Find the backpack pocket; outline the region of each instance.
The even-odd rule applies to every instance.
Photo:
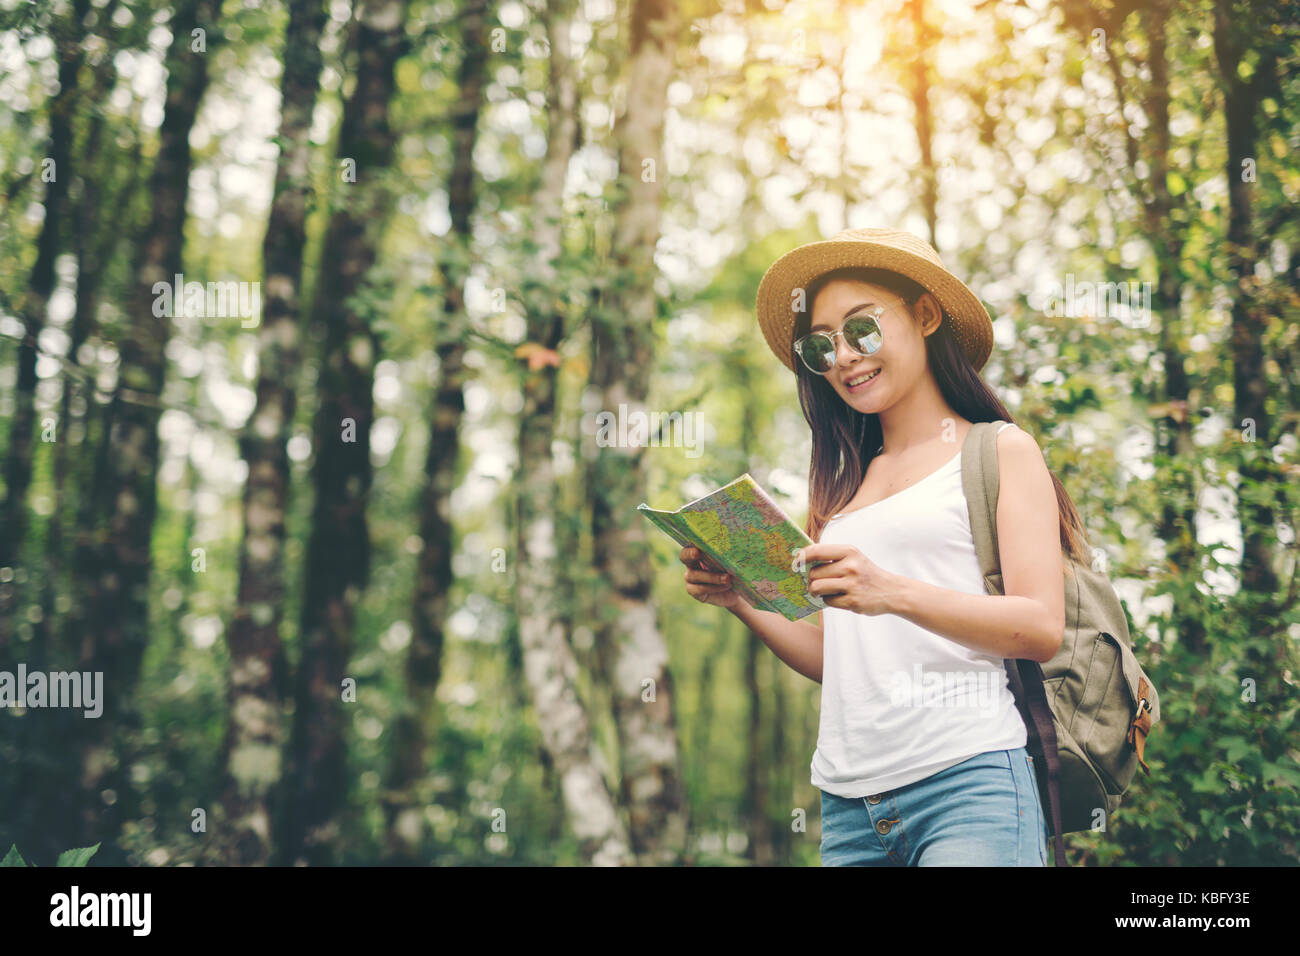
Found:
[[[1059,792],[1061,804],[1062,828],[1063,833],[1090,830],[1103,823],[1119,805],[1120,797],[1109,791],[1110,784],[1099,774],[1091,759],[1058,720],[1055,725],[1059,763]],[[1044,807],[1048,807],[1048,797],[1045,787],[1040,786]],[[1054,831],[1049,814],[1049,833]]]
[[[1094,640],[1083,693],[1070,731],[1085,752],[1110,793],[1122,794],[1132,780],[1138,761],[1137,752],[1127,739],[1128,729],[1137,714],[1141,668],[1128,646],[1108,632],[1100,632]]]

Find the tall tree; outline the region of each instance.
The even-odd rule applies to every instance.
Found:
[[[673,691],[666,646],[651,598],[652,569],[643,521],[634,513],[646,490],[645,448],[610,446],[597,449],[593,495],[594,565],[613,593],[599,624],[598,638],[608,659],[621,761],[623,802],[629,808],[631,837],[636,854],[656,863],[678,859],[685,839],[686,817],[673,712]],[[626,107],[616,120],[614,135],[618,154],[618,190],[614,204],[613,256],[616,275],[593,328],[592,382],[606,411],[644,408],[648,395],[659,306],[655,290],[655,249],[660,230],[665,114],[679,27],[678,9],[672,0],[634,0],[631,9]]]
[[[127,787],[123,763],[111,746],[111,735],[129,706],[149,637],[148,602],[152,532],[157,509],[158,425],[172,320],[166,309],[156,309],[155,283],[170,283],[182,269],[183,235],[192,159],[189,139],[209,78],[209,58],[220,41],[218,0],[178,0],[173,9],[170,46],[165,61],[168,77],[158,150],[147,189],[154,202],[149,220],[138,242],[128,313],[119,347],[120,366],[99,457],[94,496],[97,559],[89,579],[80,583],[87,610],[80,622],[83,637],[81,669],[104,673],[105,700],[103,717],[85,735],[79,756],[83,796],[83,843],[111,840],[120,825]],[[119,799],[107,805],[101,795],[111,790]],[[102,855],[110,861],[120,852],[108,846]]]
[[[759,670],[769,655],[760,640],[746,632],[744,668],[744,680],[749,712],[746,741],[745,789],[743,801],[748,832],[746,856],[757,865],[770,866],[775,857],[769,813],[769,777],[771,769],[764,739],[765,710]],[[747,470],[760,485],[769,486],[767,469],[756,461],[758,435],[756,402],[746,401],[741,412],[740,443]],[[750,357],[738,350],[728,357],[726,365],[740,394],[755,395],[761,387]]]
[[[423,830],[423,803],[416,791],[425,774],[425,753],[437,702],[453,576],[453,536],[451,499],[460,460],[460,429],[465,409],[464,391],[468,370],[464,362],[467,322],[464,304],[464,286],[469,273],[472,216],[476,202],[473,159],[484,96],[489,49],[486,40],[489,0],[464,0],[459,19],[462,26],[462,55],[457,74],[458,99],[452,110],[452,165],[447,190],[452,231],[439,259],[444,288],[443,323],[435,346],[440,372],[433,403],[420,506],[420,544],[412,607],[412,632],[405,665],[406,696],[395,725],[392,754],[387,773],[385,804],[386,835],[389,852],[402,859],[414,856]]]
[[[281,849],[287,862],[330,863],[339,831],[339,813],[347,797],[345,684],[357,604],[370,578],[370,537],[365,505],[371,488],[370,429],[374,422],[374,372],[380,346],[368,307],[361,297],[391,205],[382,178],[391,165],[397,136],[389,117],[398,60],[406,53],[407,0],[373,0],[359,10],[353,33],[357,81],[343,106],[336,160],[341,179],[326,234],[312,315],[312,330],[321,337],[320,402],[313,427],[311,480],[316,493],[307,548],[288,789]]]
[[[1145,232],[1155,251],[1158,272],[1155,308],[1160,314],[1159,346],[1164,362],[1164,413],[1159,422],[1157,438],[1159,450],[1170,462],[1187,462],[1195,454],[1189,411],[1190,384],[1181,343],[1184,334],[1181,313],[1185,276],[1181,260],[1189,221],[1182,195],[1171,190],[1171,99],[1167,37],[1171,16],[1171,0],[1159,0],[1141,9],[1148,45],[1148,73],[1150,78],[1144,103],[1154,134],[1150,139],[1148,190],[1143,191],[1139,182],[1136,191],[1143,208]],[[1197,567],[1195,511],[1196,495],[1191,468],[1175,468],[1171,477],[1177,484],[1177,493],[1162,495],[1161,513],[1156,530],[1166,544],[1167,554],[1178,568]],[[1204,647],[1205,633],[1202,615],[1193,612],[1185,615],[1179,633],[1190,649],[1198,650]],[[1133,161],[1132,139],[1127,121],[1121,118],[1129,148],[1131,176],[1138,177],[1138,163]],[[1123,82],[1116,70],[1116,85]]]
[[[300,363],[299,320],[306,222],[311,191],[311,125],[322,63],[321,38],[327,12],[323,0],[289,0],[289,18],[284,40],[279,133],[280,151],[276,167],[274,191],[263,247],[265,295],[259,337],[257,403],[241,437],[241,451],[249,467],[243,500],[244,537],[241,543],[238,600],[228,634],[230,657],[227,697],[227,728],[223,746],[222,807],[225,819],[215,835],[226,863],[265,864],[271,857],[272,796],[279,781],[284,740],[283,709],[284,654],[280,635],[286,586],[284,552],[291,469],[287,449],[296,410],[295,376]]]
[[[631,863],[630,844],[595,754],[591,722],[574,685],[577,668],[556,598],[562,572],[553,515],[557,495],[551,448],[556,430],[558,349],[565,335],[565,317],[557,278],[563,243],[564,189],[577,131],[577,86],[570,44],[572,0],[550,0],[545,13],[549,50],[546,152],[532,205],[536,271],[525,296],[527,342],[518,352],[522,364],[524,404],[519,420],[515,544],[516,606],[525,672],[547,756],[560,781],[567,817],[587,859],[597,863]]]
[[[36,245],[36,258],[23,296],[14,308],[4,297],[0,301],[23,325],[23,337],[19,342],[4,475],[4,497],[0,505],[0,567],[14,570],[0,585],[0,659],[12,665],[19,645],[11,644],[15,628],[31,606],[39,604],[40,612],[25,643],[24,657],[29,668],[36,669],[61,658],[50,636],[55,632],[55,598],[61,559],[60,523],[61,513],[56,486],[56,506],[48,524],[39,574],[32,574],[34,553],[23,553],[28,544],[28,493],[34,467],[38,338],[46,323],[48,302],[56,286],[56,258],[67,246],[75,246],[79,235],[66,224],[67,211],[74,206],[72,182],[77,171],[94,162],[83,152],[76,152],[74,117],[81,105],[95,96],[81,87],[89,13],[85,1],[49,10],[49,32],[57,63],[58,91],[48,100],[49,129],[45,154],[32,177],[46,181],[42,222]],[[14,829],[32,834],[27,841],[35,853],[49,852],[58,824],[50,819],[50,806],[37,792],[48,786],[67,792],[72,774],[42,758],[63,730],[61,716],[52,722],[6,721],[0,728],[0,747],[13,740],[18,759],[7,764],[10,778],[19,781],[6,812]],[[66,402],[72,382],[64,379],[53,452],[56,483],[60,477],[69,436]],[[95,19],[101,27],[112,11],[99,11]]]
[[[75,301],[66,366],[73,378],[64,382],[60,418],[64,434],[55,451],[56,484],[74,501],[69,560],[69,591],[74,592],[97,573],[98,538],[96,530],[96,477],[103,474],[112,404],[96,402],[92,370],[82,367],[79,353],[83,345],[97,336],[106,337],[98,319],[105,273],[118,255],[122,225],[100,211],[104,209],[130,210],[139,191],[147,186],[149,167],[141,161],[145,141],[138,123],[131,124],[130,144],[124,154],[110,161],[117,175],[109,175],[104,165],[113,152],[100,149],[105,118],[98,111],[92,119],[78,165],[79,177],[85,177],[78,212],[74,255],[77,263]],[[76,603],[62,621],[61,640],[67,646],[81,642],[83,618]],[[89,460],[65,483],[62,479],[68,461]],[[81,395],[84,411],[77,417],[75,395]],[[105,78],[101,88],[106,94],[112,84]],[[79,417],[80,428],[73,427]]]
[[[51,600],[64,587],[65,535],[70,526],[78,529],[72,534],[74,548],[85,547],[81,517],[88,512],[79,506],[69,522],[67,502],[79,502],[78,488],[86,483],[70,467],[96,440],[90,429],[93,403],[86,370],[81,367],[80,350],[96,330],[96,315],[103,270],[113,256],[121,231],[119,222],[106,223],[105,210],[127,206],[143,178],[139,171],[140,138],[137,130],[128,149],[120,153],[102,149],[107,120],[103,108],[93,108],[85,123],[86,129],[79,146],[76,174],[71,188],[75,201],[70,248],[76,264],[73,317],[70,324],[58,415],[60,434],[54,448],[53,472],[55,500],[46,552],[47,569],[46,588]],[[141,31],[112,25],[121,0],[109,0],[97,17],[105,47],[91,67],[89,84],[82,103],[101,104],[117,83],[117,50],[139,46]],[[52,635],[59,627],[58,613],[44,616],[43,625]]]
[[[1125,160],[1125,183],[1140,209],[1142,231],[1155,257],[1157,278],[1152,310],[1159,315],[1159,348],[1164,364],[1158,404],[1152,405],[1157,453],[1168,463],[1156,532],[1164,542],[1168,559],[1177,569],[1197,568],[1199,549],[1195,534],[1196,492],[1190,461],[1195,454],[1189,411],[1191,384],[1181,343],[1185,337],[1181,312],[1187,275],[1181,260],[1191,221],[1186,205],[1186,185],[1175,190],[1170,184],[1184,175],[1173,164],[1171,61],[1168,45],[1173,9],[1172,0],[1158,0],[1142,5],[1130,1],[1106,7],[1074,2],[1064,4],[1068,23],[1103,54],[1117,100],[1115,126],[1121,131]],[[1188,606],[1179,615],[1179,637],[1193,650],[1204,649],[1205,633],[1201,608]],[[1134,135],[1127,109],[1134,101],[1148,118],[1149,135]],[[1129,20],[1138,19],[1146,43],[1124,43]],[[1126,59],[1132,63],[1131,79],[1122,67]]]
[[[18,349],[17,377],[4,476],[5,496],[0,513],[0,568],[16,565],[27,525],[27,494],[31,479],[35,428],[36,368],[38,340],[45,323],[47,305],[56,283],[55,263],[64,245],[64,209],[72,176],[73,116],[78,100],[78,75],[85,58],[82,42],[87,32],[86,20],[90,10],[89,0],[75,0],[67,13],[52,18],[51,27],[58,64],[58,90],[50,101],[48,154],[41,162],[41,178],[45,182],[44,215],[37,243],[37,255],[18,314],[25,328]],[[11,586],[0,587],[0,649],[5,647],[17,610],[17,597]]]
[[[932,147],[934,126],[930,98],[931,86],[929,62],[933,54],[936,37],[926,18],[925,0],[911,0],[909,6],[913,43],[910,84],[915,116],[915,127],[920,152],[921,202],[931,244],[938,248],[937,227],[937,176]]]
[[[1233,363],[1234,425],[1252,430],[1254,445],[1245,455],[1240,469],[1244,484],[1271,481],[1274,474],[1268,451],[1273,446],[1272,419],[1267,406],[1269,377],[1266,373],[1265,339],[1269,315],[1258,300],[1254,270],[1259,257],[1252,204],[1257,158],[1257,128],[1262,97],[1277,83],[1274,73],[1277,55],[1267,31],[1261,36],[1255,32],[1269,19],[1263,5],[1235,0],[1214,0],[1214,45],[1223,95],[1226,132],[1228,197],[1226,255],[1233,282],[1232,295],[1231,351]],[[1243,544],[1241,574],[1242,589],[1271,598],[1279,584],[1273,561],[1274,513],[1271,505],[1243,496],[1238,509]]]

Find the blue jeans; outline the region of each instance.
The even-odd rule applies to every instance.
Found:
[[[821,857],[823,866],[1047,866],[1047,829],[1030,757],[1024,747],[982,753],[926,778],[891,791],[860,798],[845,798],[821,790]]]

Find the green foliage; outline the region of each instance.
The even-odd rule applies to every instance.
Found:
[[[660,242],[619,255],[611,211],[643,183],[611,180],[600,168],[614,153],[609,109],[624,114],[627,25],[616,18],[583,23],[580,124],[554,278],[537,269],[536,190],[551,106],[547,101],[548,62],[523,41],[544,35],[537,4],[515,5],[505,51],[493,51],[475,152],[477,207],[468,244],[449,239],[444,207],[462,91],[460,4],[414,0],[396,77],[391,126],[401,133],[390,169],[363,169],[368,194],[340,182],[332,149],[358,51],[332,19],[312,157],[304,283],[298,295],[307,320],[318,277],[352,264],[320,261],[328,212],[353,207],[378,239],[377,264],[348,303],[376,337],[374,487],[366,505],[372,579],[358,599],[347,670],[361,689],[347,716],[347,809],[335,845],[341,863],[387,860],[386,777],[397,723],[417,712],[405,685],[431,408],[440,373],[433,346],[467,342],[470,380],[448,542],[455,580],[446,596],[441,680],[416,790],[416,861],[430,864],[549,865],[582,862],[522,675],[512,556],[519,410],[528,399],[524,314],[561,317],[553,521],[560,558],[555,600],[579,669],[574,682],[618,793],[619,739],[597,624],[619,621],[591,536],[593,482],[617,483],[630,498],[676,504],[749,471],[761,475],[797,521],[811,444],[792,377],[766,348],[753,317],[754,291],[773,259],[842,226],[897,225],[924,233],[919,184],[937,176],[942,259],[986,295],[997,323],[997,348],[982,375],[1029,431],[1080,511],[1126,599],[1139,657],[1159,685],[1164,715],[1147,742],[1151,776],[1139,775],[1104,833],[1071,835],[1077,858],[1094,865],[1291,865],[1300,860],[1295,588],[1300,406],[1300,75],[1292,30],[1260,29],[1244,40],[1276,47],[1275,76],[1260,105],[1257,181],[1250,185],[1260,259],[1256,323],[1270,433],[1248,443],[1234,418],[1231,300],[1241,292],[1227,262],[1226,156],[1217,66],[1204,5],[1175,5],[1166,33],[1171,121],[1168,143],[1154,129],[1147,11],[1114,23],[1104,59],[1090,48],[1093,6],[997,4],[939,23],[933,49],[917,50],[902,8],[866,24],[862,5],[749,5],[742,19],[712,3],[687,3],[674,69],[667,155],[654,157],[663,199]],[[245,531],[237,431],[253,400],[260,333],[232,321],[178,322],[171,329],[153,533],[149,644],[127,719],[101,756],[63,747],[82,719],[65,713],[0,713],[0,842],[22,842],[28,856],[83,867],[101,844],[58,853],[73,838],[50,795],[73,793],[90,758],[117,771],[121,836],[105,842],[100,861],[171,865],[210,861],[213,840],[190,827],[194,808],[220,802],[233,619]],[[128,241],[154,213],[145,184],[156,155],[158,92],[109,68],[135,62],[162,26],[141,4],[119,5],[120,32],[96,29],[82,79],[103,70],[109,89],[74,110],[76,216],[64,222],[59,301],[39,342],[56,353],[73,331],[66,295],[82,277],[96,280],[86,340],[69,356],[43,354],[36,408],[59,423],[58,442],[36,441],[11,643],[3,646],[34,665],[71,668],[94,635],[65,626],[91,597],[67,587],[81,554],[77,511],[103,491],[95,484],[115,448],[104,391],[122,369],[135,244]],[[668,648],[672,705],[691,817],[687,862],[741,866],[769,846],[777,862],[816,865],[818,797],[806,765],[816,743],[818,688],[780,664],[726,613],[690,600],[673,547],[652,535],[643,550]],[[262,277],[261,243],[276,127],[251,104],[274,102],[286,12],[282,4],[225,5],[212,84],[192,138],[195,166],[183,246],[195,278]],[[70,27],[65,5],[11,3],[0,16],[12,68],[0,79],[0,447],[7,456],[17,406],[16,331],[42,225],[45,151],[58,62],[36,40]],[[593,461],[588,390],[597,330],[623,349],[628,374],[647,371],[650,407],[699,413],[712,430],[695,459],[676,447],[644,449],[645,487],[624,462]],[[304,321],[284,557],[283,637],[291,661],[297,657],[314,454],[309,446],[325,354]],[[1166,269],[1181,297],[1180,311],[1156,303],[1146,324],[1104,315],[1054,316],[1030,304],[1038,279],[1157,280]],[[936,169],[912,158],[914,65],[928,60]],[[1241,533],[1264,535],[1279,577],[1276,594],[1241,590]],[[656,281],[653,314],[633,321],[622,306],[637,283]],[[1172,456],[1155,446],[1166,421],[1190,421],[1187,444]],[[444,309],[452,281],[467,280],[471,307],[454,325]],[[1185,409],[1170,402],[1168,362],[1179,359],[1190,385]],[[1143,203],[1166,191],[1178,251]],[[1202,524],[1159,534],[1164,510],[1195,510]],[[104,259],[80,277],[73,266],[79,238]],[[1247,49],[1237,75],[1261,77],[1271,60]],[[883,37],[879,57],[843,38]],[[95,812],[110,805],[102,792],[84,795]],[[27,866],[15,845],[0,866]],[[193,547],[204,547],[207,568],[192,569]]]
[[[85,867],[98,850],[101,844],[97,843],[92,846],[67,850],[59,854],[56,864],[57,867]],[[23,858],[15,845],[11,845],[10,851],[0,861],[0,867],[36,867],[34,863],[29,864]]]
[[[8,852],[0,862],[0,867],[24,867],[28,865],[23,859],[17,849],[16,845],[12,845]]]
[[[65,851],[59,855],[56,866],[63,867],[85,867],[98,850],[100,845],[98,843],[92,846],[76,849],[72,849]]]

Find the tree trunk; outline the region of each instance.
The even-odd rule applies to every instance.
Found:
[[[759,675],[760,658],[764,653],[762,642],[745,628],[745,685],[750,707],[747,740],[745,809],[748,836],[747,857],[758,866],[770,866],[775,861],[769,813],[770,756],[765,748],[763,692]],[[747,469],[760,485],[768,485],[768,472],[753,463],[758,436],[754,404],[747,402],[742,411],[740,439]],[[750,364],[740,357],[730,364],[735,373],[735,385],[741,394],[755,395],[762,384],[754,380]]]
[[[150,220],[139,242],[128,313],[131,320],[124,327],[117,387],[108,409],[95,500],[97,557],[91,580],[83,587],[93,628],[84,635],[82,670],[104,672],[105,710],[80,751],[83,796],[82,845],[106,841],[104,862],[120,862],[120,852],[110,845],[122,820],[128,787],[123,759],[112,749],[110,735],[120,728],[138,678],[149,635],[148,607],[152,533],[156,510],[156,477],[159,455],[158,423],[172,320],[169,315],[155,315],[155,283],[170,282],[182,269],[183,232],[192,159],[188,140],[208,81],[208,64],[219,41],[217,0],[177,0],[171,23],[172,40],[165,62],[168,74],[164,117],[159,134],[158,153],[147,188],[154,201]],[[193,50],[195,29],[204,30],[205,51]],[[106,807],[100,794],[112,789],[117,800]]]
[[[770,669],[773,700],[773,712],[769,764],[775,775],[772,803],[781,809],[776,823],[769,817],[775,863],[788,865],[792,839],[791,829],[794,794],[793,782],[789,772],[788,750],[786,732],[788,715],[785,682],[786,666],[773,655],[766,655]]]
[[[1253,180],[1248,182],[1244,170],[1256,161],[1256,130],[1260,80],[1271,73],[1273,52],[1262,48],[1251,79],[1243,79],[1237,70],[1244,53],[1243,36],[1249,36],[1252,25],[1242,19],[1239,6],[1230,0],[1216,0],[1214,44],[1224,93],[1229,199],[1226,246],[1229,269],[1236,283],[1232,291],[1231,351],[1233,360],[1234,416],[1236,427],[1253,429],[1254,442],[1244,455],[1240,469],[1243,486],[1271,481],[1274,472],[1271,466],[1272,424],[1267,407],[1268,384],[1265,368],[1264,338],[1268,315],[1257,300],[1254,272],[1258,255],[1254,232],[1252,205]],[[1279,584],[1273,561],[1274,514],[1271,506],[1242,498],[1238,507],[1243,544],[1241,588],[1269,598],[1274,595]]]
[[[768,795],[766,754],[764,750],[762,691],[758,674],[759,668],[760,642],[752,637],[746,643],[744,676],[746,692],[749,699],[749,717],[747,730],[746,785],[743,803],[745,809],[748,838],[747,856],[755,865],[768,866],[774,861],[767,813]]]
[[[472,216],[476,203],[473,158],[487,75],[487,0],[466,0],[461,12],[463,56],[457,74],[459,100],[453,115],[451,172],[447,189],[452,228],[441,266],[444,289],[444,327],[438,334],[439,379],[430,413],[430,429],[420,510],[420,543],[412,609],[412,634],[405,664],[406,699],[395,725],[393,751],[386,778],[385,815],[386,841],[390,854],[399,859],[414,859],[424,836],[423,809],[428,800],[417,792],[426,769],[425,752],[437,706],[436,694],[441,674],[453,571],[452,566],[453,536],[450,501],[460,459],[460,429],[465,410],[464,389],[466,383],[464,286],[468,271]]]
[[[1177,464],[1189,462],[1196,453],[1191,434],[1190,388],[1181,347],[1182,251],[1185,239],[1185,224],[1174,216],[1175,200],[1169,189],[1171,137],[1167,45],[1167,33],[1170,14],[1169,0],[1160,0],[1141,10],[1147,39],[1150,82],[1144,108],[1152,121],[1152,149],[1149,157],[1151,196],[1144,198],[1145,230],[1153,246],[1158,266],[1157,300],[1151,305],[1160,315],[1160,348],[1163,358],[1165,411],[1157,425],[1157,449],[1175,466],[1170,477],[1177,487],[1163,497],[1157,532],[1165,543],[1167,559],[1180,569],[1191,570],[1197,568],[1198,550],[1195,527],[1196,491],[1192,470]],[[1179,634],[1188,647],[1200,652],[1205,646],[1203,614],[1195,607],[1180,615]]]
[[[1265,345],[1270,310],[1261,300],[1255,269],[1258,258],[1252,203],[1256,177],[1245,174],[1257,161],[1257,124],[1263,89],[1275,86],[1276,40],[1252,5],[1216,0],[1214,7],[1214,44],[1224,96],[1229,197],[1226,237],[1227,260],[1232,278],[1231,349],[1233,365],[1234,425],[1244,433],[1238,468],[1237,512],[1242,538],[1240,588],[1261,622],[1243,647],[1237,677],[1256,681],[1259,711],[1276,715],[1290,698],[1282,677],[1288,636],[1278,597],[1279,580],[1274,562],[1275,516],[1268,490],[1279,479],[1272,457],[1273,423],[1268,410],[1269,373]],[[1243,78],[1239,70],[1251,40],[1259,43],[1249,78]]]
[[[138,179],[139,137],[125,157],[100,153],[106,122],[102,111],[94,110],[87,121],[87,132],[78,152],[78,170],[73,192],[77,196],[74,234],[70,242],[76,265],[73,318],[70,322],[58,417],[59,436],[53,450],[54,506],[47,549],[48,582],[55,595],[70,593],[64,577],[78,550],[86,547],[90,539],[82,534],[85,496],[79,493],[88,485],[87,470],[71,471],[69,463],[83,457],[96,439],[89,426],[99,407],[95,401],[93,381],[80,364],[79,351],[95,330],[95,314],[101,274],[118,240],[120,227],[106,228],[104,211],[129,203]],[[106,54],[94,68],[91,86],[83,102],[100,102],[113,89],[117,76],[115,56]],[[44,620],[51,644],[67,641],[66,615],[56,605],[55,613]],[[115,195],[103,185],[113,171],[121,174],[123,184]],[[101,13],[100,23],[111,23],[119,0],[110,0]],[[104,31],[108,50],[116,50],[117,30]],[[117,201],[105,204],[105,194]],[[67,502],[77,502],[70,510]]]
[[[76,0],[68,16],[55,19],[51,29],[58,58],[59,89],[49,104],[51,178],[46,184],[43,221],[37,243],[37,256],[29,277],[27,293],[17,313],[25,328],[17,353],[17,376],[4,474],[5,496],[0,513],[0,569],[17,567],[27,525],[27,494],[31,479],[34,447],[37,346],[45,321],[47,305],[56,285],[55,265],[64,241],[61,231],[69,184],[72,175],[73,113],[78,102],[78,73],[84,59],[81,43],[86,34],[85,19],[89,11],[89,0]],[[19,611],[18,579],[0,586],[0,651],[6,647]]]
[[[565,320],[555,283],[562,244],[563,194],[577,126],[577,91],[570,51],[571,5],[564,1],[548,6],[546,21],[550,51],[547,150],[533,204],[535,219],[533,230],[538,247],[536,281],[526,298],[527,348],[521,351],[524,404],[519,420],[516,546],[516,604],[525,669],[544,745],[560,781],[567,817],[587,860],[600,864],[631,864],[629,841],[601,768],[589,718],[576,690],[577,664],[567,639],[557,600],[561,572],[553,514],[558,496],[551,452],[555,429],[558,350],[565,333]]]
[[[360,10],[355,35],[356,83],[344,106],[338,141],[336,199],[325,238],[312,317],[312,332],[323,337],[318,409],[314,421],[312,483],[315,490],[301,614],[288,796],[281,848],[286,862],[332,863],[347,794],[346,747],[347,708],[356,687],[344,698],[356,608],[369,579],[370,549],[365,507],[372,482],[370,439],[373,420],[373,374],[380,342],[370,324],[370,310],[355,302],[376,259],[379,234],[392,206],[380,179],[391,165],[396,136],[390,126],[389,107],[395,90],[395,65],[406,50],[407,0],[374,0]]]
[[[72,475],[68,483],[73,506],[67,594],[84,594],[97,574],[99,544],[96,532],[97,487],[106,473],[107,440],[111,404],[99,402],[93,367],[82,374],[81,393],[84,403],[79,430],[73,428],[73,404],[66,384],[64,391],[63,439],[56,449],[56,464],[62,458],[80,462],[79,474]],[[99,332],[97,319],[100,283],[119,240],[120,230],[100,216],[97,225],[92,226],[90,209],[99,208],[99,183],[88,180],[82,202],[81,226],[78,231],[77,281],[68,360],[74,368],[80,369],[78,353],[82,345]],[[130,151],[121,161],[121,180],[103,208],[128,210],[137,191],[145,184],[146,176],[141,171],[141,143],[138,133]],[[74,601],[61,620],[60,640],[63,647],[75,647],[85,638],[87,614],[84,603]],[[98,118],[82,154],[82,168],[98,153],[99,129],[103,122]]]
[[[909,5],[914,46],[912,68],[912,95],[915,114],[915,124],[921,160],[921,201],[931,244],[937,249],[937,175],[932,154],[933,118],[930,101],[929,56],[934,37],[925,20],[925,0],[913,0]]]
[[[1167,462],[1160,471],[1166,482],[1155,530],[1165,545],[1166,560],[1179,569],[1195,571],[1200,557],[1195,533],[1196,491],[1193,470],[1187,465],[1196,454],[1191,434],[1190,385],[1180,344],[1182,335],[1181,306],[1184,275],[1181,259],[1188,221],[1174,214],[1186,201],[1173,195],[1169,188],[1171,137],[1167,39],[1171,15],[1170,0],[1155,0],[1139,10],[1147,52],[1145,61],[1133,58],[1133,73],[1141,79],[1140,106],[1150,120],[1150,135],[1139,140],[1123,125],[1129,188],[1142,213],[1142,226],[1157,261],[1157,283],[1150,310],[1159,315],[1159,344],[1164,370],[1160,408],[1153,407],[1156,452]],[[1129,4],[1106,13],[1085,7],[1087,18],[1076,22],[1086,42],[1098,28],[1107,39],[1107,62],[1123,118],[1126,103],[1125,80],[1116,51],[1129,51],[1121,36],[1126,18],[1138,7]],[[1191,606],[1175,610],[1179,639],[1195,651],[1205,648],[1204,610]]]
[[[284,737],[283,695],[285,667],[280,631],[286,590],[284,552],[291,469],[287,451],[296,412],[295,376],[300,365],[299,318],[307,212],[311,191],[311,120],[317,98],[322,60],[320,43],[326,16],[324,0],[290,0],[284,46],[281,88],[280,153],[276,167],[274,192],[263,247],[265,290],[259,339],[259,365],[256,407],[241,436],[241,450],[249,470],[242,503],[244,536],[241,544],[238,601],[228,634],[230,658],[227,694],[227,729],[223,744],[222,825],[216,833],[219,859],[231,865],[266,864],[271,857],[271,800],[280,780]]]
[[[652,568],[643,520],[636,513],[636,505],[645,498],[646,476],[643,448],[598,447],[592,496],[596,569],[613,593],[599,625],[599,637],[612,670],[614,713],[620,747],[623,798],[630,815],[630,833],[636,854],[650,862],[670,863],[680,858],[685,837],[686,819],[672,706],[673,690],[665,642],[659,630],[651,594]],[[672,74],[679,15],[670,0],[636,0],[632,5],[626,111],[617,120],[615,132],[619,158],[619,192],[615,208],[614,244],[615,281],[593,330],[595,353],[592,379],[603,409],[614,415],[646,408],[658,306],[655,290],[654,253],[660,226],[661,177],[667,174],[663,137],[667,87]]]
[[[693,789],[697,793],[710,793],[709,768],[714,762],[712,754],[712,732],[715,726],[715,703],[719,688],[715,677],[717,662],[726,659],[731,633],[737,629],[738,621],[729,614],[721,622],[703,660],[698,680],[694,723],[690,747]],[[698,814],[688,814],[688,862],[694,859],[699,830],[703,827],[719,827],[718,814],[714,811],[705,823],[701,821]],[[745,637],[752,637],[747,628],[739,626]]]

